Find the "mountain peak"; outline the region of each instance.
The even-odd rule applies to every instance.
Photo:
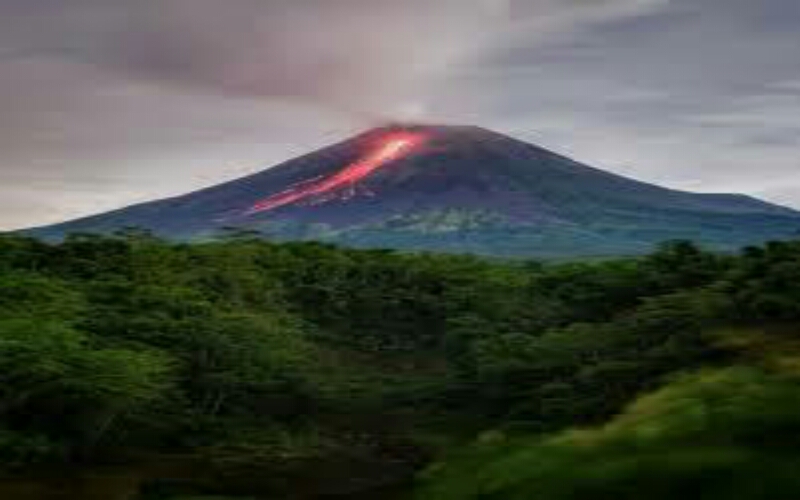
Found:
[[[385,124],[377,126],[358,135],[355,137],[378,137],[382,135],[398,133],[408,133],[425,135],[434,140],[439,141],[443,141],[455,139],[479,141],[485,141],[510,138],[497,132],[475,125],[467,125],[445,124],[413,122],[390,122]]]
[[[380,132],[389,132],[398,131],[436,133],[444,134],[453,133],[476,132],[482,131],[485,132],[491,132],[487,129],[473,125],[413,122],[399,122],[389,122],[385,124],[374,127],[371,131]]]

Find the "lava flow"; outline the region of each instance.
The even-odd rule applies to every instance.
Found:
[[[248,210],[247,214],[253,214],[268,211],[309,198],[319,196],[355,184],[385,165],[408,155],[426,140],[422,134],[406,132],[397,132],[382,137],[376,149],[362,158],[348,165],[338,172],[330,176],[300,183],[284,191],[258,202]]]

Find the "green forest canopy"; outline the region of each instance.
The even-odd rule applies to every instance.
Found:
[[[794,358],[773,359],[772,352],[792,353],[800,311],[800,243],[772,243],[731,256],[706,252],[687,242],[672,242],[645,258],[553,264],[530,261],[493,261],[467,256],[400,253],[387,250],[353,250],[315,243],[269,243],[243,235],[205,244],[172,244],[133,230],[110,237],[75,235],[55,245],[17,236],[0,236],[0,460],[9,474],[42,466],[131,462],[154,457],[190,456],[197,470],[214,470],[214,482],[192,485],[190,489],[292,498],[293,492],[313,484],[312,493],[356,491],[404,480],[436,457],[452,457],[424,474],[419,493],[433,499],[527,499],[630,498],[687,496],[682,488],[714,498],[770,499],[798,485],[783,473],[799,463],[800,445],[794,438],[800,425]],[[777,488],[760,497],[759,482],[737,488],[719,479],[729,474],[769,479]],[[486,429],[496,429],[474,445],[462,446]],[[699,371],[699,375],[673,379],[679,373]]]

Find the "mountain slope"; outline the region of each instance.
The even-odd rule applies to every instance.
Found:
[[[481,254],[538,256],[627,254],[643,252],[662,240],[688,238],[721,249],[797,235],[800,228],[800,213],[741,195],[697,194],[667,189],[597,170],[541,148],[478,127],[424,126],[388,126],[370,131],[349,140],[277,166],[251,176],[189,194],[30,231],[34,235],[57,239],[71,232],[108,232],[129,226],[143,227],[165,237],[184,239],[209,238],[226,226],[253,229],[281,239],[316,239],[360,246],[476,252]]]

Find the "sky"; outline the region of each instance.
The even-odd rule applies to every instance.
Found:
[[[800,2],[791,0],[17,0],[0,0],[0,230],[46,224],[190,191],[252,173],[388,121],[403,121],[478,125],[534,142],[596,167],[669,187],[705,192],[742,192],[800,209]]]

